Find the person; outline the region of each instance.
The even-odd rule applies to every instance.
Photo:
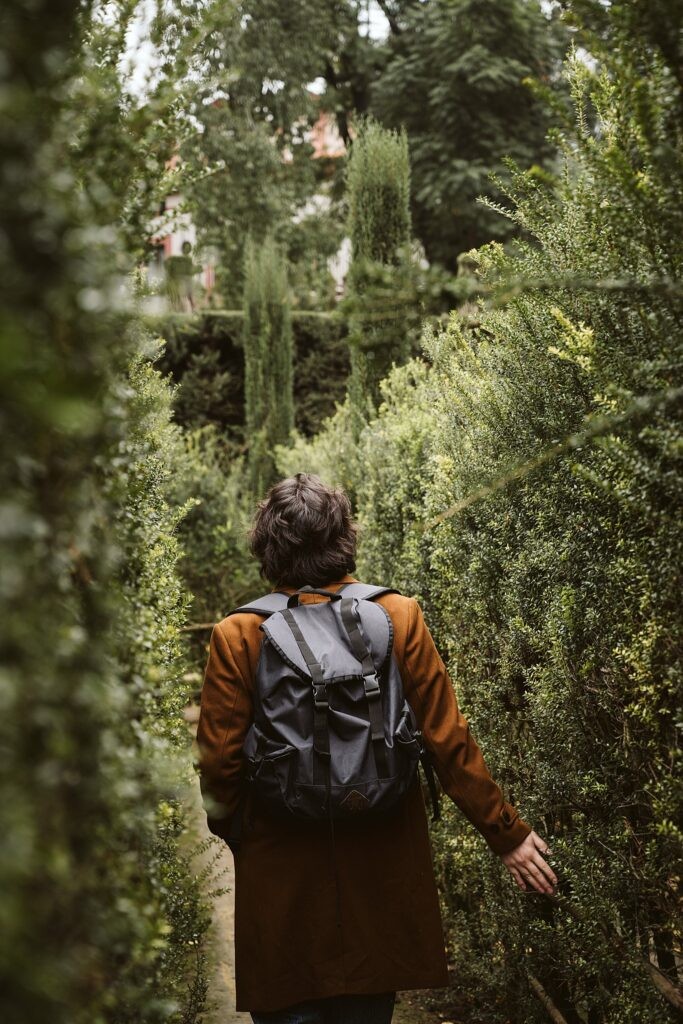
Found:
[[[235,950],[236,1010],[249,1011],[255,1024],[390,1024],[396,991],[447,986],[449,977],[423,790],[418,776],[396,809],[379,819],[335,821],[333,832],[328,821],[273,820],[247,796],[239,849],[234,846]],[[547,844],[503,797],[459,708],[453,685],[415,598],[389,592],[375,599],[387,610],[393,625],[393,644],[407,700],[415,714],[443,790],[475,826],[521,888],[551,895],[558,880],[542,855],[549,852]],[[249,537],[250,547],[272,589],[292,593],[305,584],[332,590],[354,581],[357,528],[347,496],[312,474],[298,473],[273,485],[257,506]],[[254,679],[263,635],[260,616],[238,611],[213,626],[202,688],[197,738],[201,792],[210,832],[228,841],[231,823],[241,801],[242,744],[253,716]],[[301,602],[329,600],[323,595],[303,593]]]
[[[195,265],[192,255],[192,243],[188,240],[184,240],[181,247],[181,256],[168,256],[164,264],[166,275],[166,290],[173,310],[187,312],[194,312],[195,307],[194,294],[194,276],[202,270],[201,265]]]

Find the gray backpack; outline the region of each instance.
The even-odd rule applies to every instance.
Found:
[[[274,591],[229,613],[250,612],[265,617],[259,628],[265,633],[257,666],[254,691],[254,718],[243,744],[243,795],[230,840],[231,847],[239,846],[242,811],[247,794],[251,792],[271,816],[301,820],[348,819],[381,814],[394,807],[412,783],[420,761],[423,765],[432,798],[435,820],[440,815],[431,761],[413,712],[404,695],[401,676],[393,652],[393,625],[387,611],[372,599],[393,589],[347,582],[334,592],[305,585],[292,595]],[[328,597],[329,601],[300,604],[299,593],[317,593]]]

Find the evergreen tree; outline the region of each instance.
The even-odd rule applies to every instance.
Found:
[[[287,442],[294,425],[293,380],[293,345],[286,264],[278,248],[270,237],[259,247],[249,241],[246,245],[244,306],[245,406],[245,422],[249,448],[249,467],[251,486],[255,494],[263,493],[275,479],[276,471],[271,452],[274,445]]]
[[[510,157],[523,168],[546,165],[554,156],[554,147],[546,138],[551,116],[549,108],[525,83],[530,78],[549,86],[558,76],[565,35],[554,18],[545,15],[538,0],[428,0],[424,3],[396,5],[395,29],[390,39],[386,66],[373,88],[371,110],[386,127],[405,127],[409,138],[412,184],[412,211],[416,235],[421,239],[429,259],[455,270],[458,255],[493,239],[505,240],[516,230],[507,218],[475,201],[481,193],[501,202],[504,197],[491,180],[491,174],[508,179],[505,157]]]
[[[372,416],[379,397],[379,381],[387,374],[393,362],[403,362],[409,354],[409,334],[407,329],[405,292],[407,287],[408,253],[411,232],[408,146],[405,134],[391,132],[370,119],[363,126],[353,146],[348,173],[349,229],[352,245],[352,264],[349,277],[351,297],[350,329],[349,338],[351,367],[349,393],[354,416],[354,431],[357,436],[365,418]]]

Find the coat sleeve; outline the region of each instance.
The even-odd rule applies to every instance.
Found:
[[[418,602],[411,597],[410,612],[404,659],[406,698],[414,711],[426,745],[433,756],[434,769],[445,791],[483,836],[491,849],[498,854],[509,852],[522,842],[531,831],[531,826],[521,818],[515,807],[505,801],[501,790],[489,773],[481,751],[470,730],[468,722],[459,709],[453,684],[433,640]]]
[[[197,730],[198,763],[201,792],[209,830],[233,846],[228,840],[231,820],[236,811],[241,793],[240,779],[243,763],[242,746],[253,715],[251,691],[246,684],[237,658],[219,624],[213,626],[201,694],[200,712]]]

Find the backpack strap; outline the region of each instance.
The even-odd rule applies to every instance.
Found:
[[[344,585],[344,598],[348,598],[355,597],[361,599],[372,600],[384,593],[400,593],[397,589],[393,588],[362,583],[350,583]]]
[[[249,612],[262,615],[267,617],[287,607],[287,603],[291,595],[284,591],[276,591],[269,593],[258,599],[247,603],[229,611],[227,615],[245,612]],[[344,597],[356,597],[362,599],[372,600],[384,593],[399,593],[397,589],[361,583],[343,583],[336,593],[344,592]],[[317,593],[321,591],[310,588],[308,592]],[[306,588],[301,589],[306,593]]]
[[[240,606],[228,612],[227,615],[230,615],[243,612],[249,612],[262,615],[267,617],[280,610],[287,607],[287,601],[290,595],[283,591],[275,591],[267,594],[258,599]]]
[[[340,610],[341,618],[354,654],[362,666],[365,693],[368,706],[376,768],[380,778],[388,778],[384,725],[380,688],[374,663],[369,650],[358,627],[359,615],[352,597],[345,596],[342,600]]]
[[[330,756],[327,687],[325,683],[323,670],[307,642],[296,619],[288,607],[281,613],[293,635],[310,671],[313,684],[314,714],[314,749],[318,756],[314,763],[314,783],[319,784],[325,781],[328,806],[330,797]]]

